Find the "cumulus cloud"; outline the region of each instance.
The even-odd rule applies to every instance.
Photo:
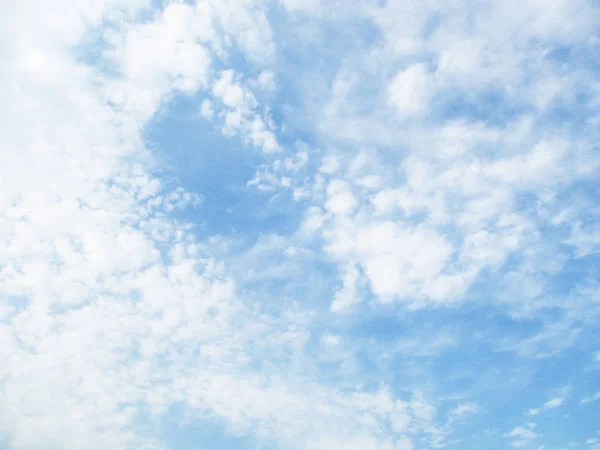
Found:
[[[549,433],[540,425],[514,426],[513,418],[496,416],[488,405],[511,401],[519,412],[527,410],[520,390],[533,389],[538,369],[564,382],[555,356],[595,334],[599,314],[596,276],[598,208],[594,188],[600,166],[597,149],[600,97],[591,56],[597,54],[597,5],[587,1],[484,1],[475,9],[465,3],[421,2],[222,1],[156,2],[125,0],[39,2],[31,0],[2,6],[2,51],[0,189],[0,404],[0,446],[12,449],[163,449],[176,445],[161,427],[180,422],[178,410],[203,433],[283,449],[390,449],[439,448],[477,437],[482,420],[508,432],[489,431],[517,447],[538,446]],[[213,175],[177,154],[177,144],[146,142],[146,133],[168,113],[213,124],[217,132],[200,138],[229,139],[241,155],[223,162],[221,177],[205,192],[175,176],[182,167],[203,181]],[[227,210],[237,202],[246,202],[248,216],[232,225],[211,207]],[[565,392],[529,412],[529,416],[570,406]],[[176,167],[167,167],[149,148],[162,145]],[[594,409],[600,394],[589,394],[580,403]],[[230,186],[229,173],[249,175]],[[219,236],[210,236],[203,225],[208,221]],[[193,118],[177,107],[192,104]],[[278,219],[263,219],[267,207]]]
[[[420,116],[426,113],[429,107],[429,102],[433,93],[432,78],[427,68],[424,64],[417,64],[407,68],[396,75],[392,80],[389,87],[389,103],[395,108],[398,115],[402,118],[409,118],[415,116]]]
[[[350,186],[345,180],[334,179],[327,185],[327,192],[328,200],[325,206],[331,212],[335,214],[344,215],[352,212],[357,207],[357,201],[351,191]]]
[[[253,351],[243,343],[255,336],[275,353],[302,349],[310,335],[301,324],[256,316],[240,302],[236,282],[206,242],[198,241],[186,224],[168,217],[176,210],[202,204],[199,196],[179,188],[174,190],[153,175],[153,156],[143,147],[140,131],[148,119],[174,91],[189,95],[207,87],[226,112],[205,101],[201,109],[204,116],[223,115],[227,130],[239,131],[250,144],[272,152],[277,146],[273,133],[254,111],[256,99],[237,82],[233,71],[221,71],[213,84],[208,83],[212,58],[220,56],[209,6],[201,2],[196,5],[172,4],[148,21],[126,25],[106,56],[119,69],[120,79],[89,66],[81,66],[68,45],[54,49],[62,59],[62,68],[43,62],[22,64],[23,55],[9,55],[4,61],[10,83],[1,85],[7,100],[2,111],[10,151],[2,166],[2,268],[0,273],[3,308],[0,328],[2,365],[0,428],[13,448],[148,448],[166,448],[156,434],[144,432],[139,420],[160,420],[175,403],[184,402],[191,416],[219,418],[237,432],[251,432],[290,448],[322,448],[332,442],[339,446],[356,445],[361,448],[411,448],[410,438],[381,436],[377,430],[406,417],[404,403],[385,391],[356,390],[349,394],[302,382],[302,376],[283,377],[278,382],[250,369]],[[252,53],[264,32],[252,32],[246,19],[231,18],[237,38],[246,40],[242,47]],[[423,429],[427,404],[421,397],[418,410],[407,418]],[[295,172],[307,162],[307,155],[301,152],[282,164]],[[82,18],[75,14],[70,20],[82,21],[89,5],[81,4]],[[44,38],[49,28],[38,28],[33,37]],[[344,425],[341,433],[328,425],[333,422]],[[43,55],[45,47],[41,38],[36,49]],[[101,21],[102,11],[93,11],[93,19]],[[86,28],[68,23],[82,33]],[[270,426],[254,428],[256,421]],[[334,346],[334,336],[324,340]],[[69,34],[69,45],[78,38]]]
[[[224,125],[222,131],[226,134],[234,135],[239,134],[255,147],[259,148],[268,153],[279,152],[280,148],[275,135],[272,130],[274,126],[268,119],[255,112],[258,103],[254,95],[247,89],[241,86],[235,78],[235,72],[230,69],[221,72],[219,78],[213,83],[212,90],[213,97],[218,100],[224,107],[218,114]]]

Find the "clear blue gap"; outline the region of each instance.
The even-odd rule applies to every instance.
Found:
[[[202,205],[196,210],[189,209],[181,214],[181,219],[194,223],[201,238],[216,235],[246,238],[253,242],[261,233],[278,232],[287,235],[294,230],[300,218],[300,208],[284,196],[269,203],[273,193],[264,193],[246,185],[266,158],[257,150],[246,146],[236,137],[223,136],[218,126],[198,117],[202,96],[190,97],[178,96],[173,99],[166,110],[147,125],[144,131],[144,137],[149,147],[170,165],[172,175],[186,190],[199,194],[203,199]]]
[[[171,406],[166,414],[162,426],[157,435],[160,441],[167,443],[168,450],[238,450],[242,449],[253,450],[274,450],[277,448],[272,444],[244,433],[233,433],[224,420],[211,417],[207,415],[203,417],[203,413],[197,414],[191,411],[187,412],[182,404],[176,404]]]

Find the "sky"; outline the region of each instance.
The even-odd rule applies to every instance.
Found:
[[[600,68],[600,4],[595,0],[2,0],[0,7],[0,450],[10,450],[534,450],[600,450]]]

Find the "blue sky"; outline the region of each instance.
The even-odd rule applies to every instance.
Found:
[[[0,448],[10,450],[255,450],[600,449],[600,258],[599,150],[600,88],[598,63],[600,8],[593,0],[489,0],[477,1],[206,0],[186,1],[112,0],[5,1],[0,8],[2,149],[0,160]]]

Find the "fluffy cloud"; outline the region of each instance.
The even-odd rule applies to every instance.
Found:
[[[432,78],[427,68],[424,64],[417,64],[407,68],[396,75],[391,82],[389,88],[389,103],[396,108],[399,117],[404,118],[418,117],[426,113],[429,107],[429,101],[433,94]]]
[[[219,100],[225,107],[218,114],[225,124],[222,130],[226,134],[234,135],[239,133],[254,146],[268,153],[277,152],[281,150],[276,137],[272,130],[274,126],[269,120],[254,112],[258,106],[258,102],[252,93],[238,84],[234,79],[234,72],[230,70],[224,70],[213,84],[212,91],[214,98]],[[212,114],[205,114],[205,116],[212,116]]]
[[[513,418],[496,416],[487,405],[511,400],[519,415],[525,410],[518,389],[537,389],[535,370],[586,336],[593,340],[598,314],[595,272],[598,209],[592,188],[600,163],[597,153],[598,89],[589,55],[597,54],[597,7],[591,2],[485,1],[474,11],[466,3],[418,2],[269,2],[245,0],[154,3],[136,0],[13,2],[0,15],[2,52],[0,186],[0,390],[0,444],[9,448],[162,449],[176,445],[159,431],[182,407],[186,419],[204,427],[282,449],[397,449],[453,447],[479,430],[481,419],[511,430]],[[248,168],[248,209],[261,208],[265,192],[288,221],[257,230],[248,219],[233,233],[205,206],[206,194],[178,186],[144,143],[144,131],[181,96],[194,105],[198,120],[207,120],[256,159],[226,162]],[[530,424],[503,434],[515,447],[537,444],[550,434]],[[181,218],[211,220],[222,236],[211,236]],[[561,394],[528,414],[569,406]],[[598,393],[582,398],[585,408],[595,408]],[[212,193],[228,190],[226,176]],[[219,205],[226,209],[228,198],[217,194]]]
[[[70,47],[86,28],[69,22],[68,45],[52,47],[53,60],[38,59],[35,65],[27,52],[4,57],[8,83],[3,83],[3,131],[9,138],[2,166],[2,249],[0,294],[3,300],[0,353],[2,357],[0,429],[12,448],[166,448],[139,421],[160,420],[173,404],[183,401],[190,414],[224,420],[234,432],[251,432],[289,448],[322,448],[329,443],[376,448],[412,448],[410,438],[379,433],[380,428],[406,422],[424,430],[423,404],[412,416],[401,402],[385,390],[344,392],[304,381],[302,377],[254,372],[250,367],[258,350],[245,344],[256,337],[271,355],[302,348],[310,335],[299,325],[258,316],[242,304],[234,281],[221,261],[189,231],[189,225],[168,218],[175,210],[201,204],[198,196],[180,189],[174,190],[153,175],[153,159],[142,143],[140,132],[146,121],[174,91],[189,94],[208,87],[211,60],[220,54],[209,5],[201,2],[194,6],[173,3],[144,23],[133,22],[110,32],[113,39],[105,56],[120,72],[119,78],[78,62]],[[235,82],[233,71],[222,71],[209,89],[225,109],[225,126],[242,133],[251,144],[270,152],[277,146],[273,134],[253,111],[257,103],[250,92]],[[229,17],[229,24],[251,54],[268,33],[252,30],[243,10],[241,19]],[[283,163],[287,170],[297,171],[306,163],[307,155],[301,152]],[[81,6],[82,13],[100,22],[104,13]],[[47,28],[38,28],[30,38],[44,37],[54,26],[50,20]],[[114,5],[105,5],[107,14],[123,13]],[[44,55],[44,39],[35,44],[36,53]],[[235,121],[236,112],[248,121],[248,128]],[[208,117],[212,108],[207,102],[202,109]],[[63,19],[81,20],[78,14]]]

